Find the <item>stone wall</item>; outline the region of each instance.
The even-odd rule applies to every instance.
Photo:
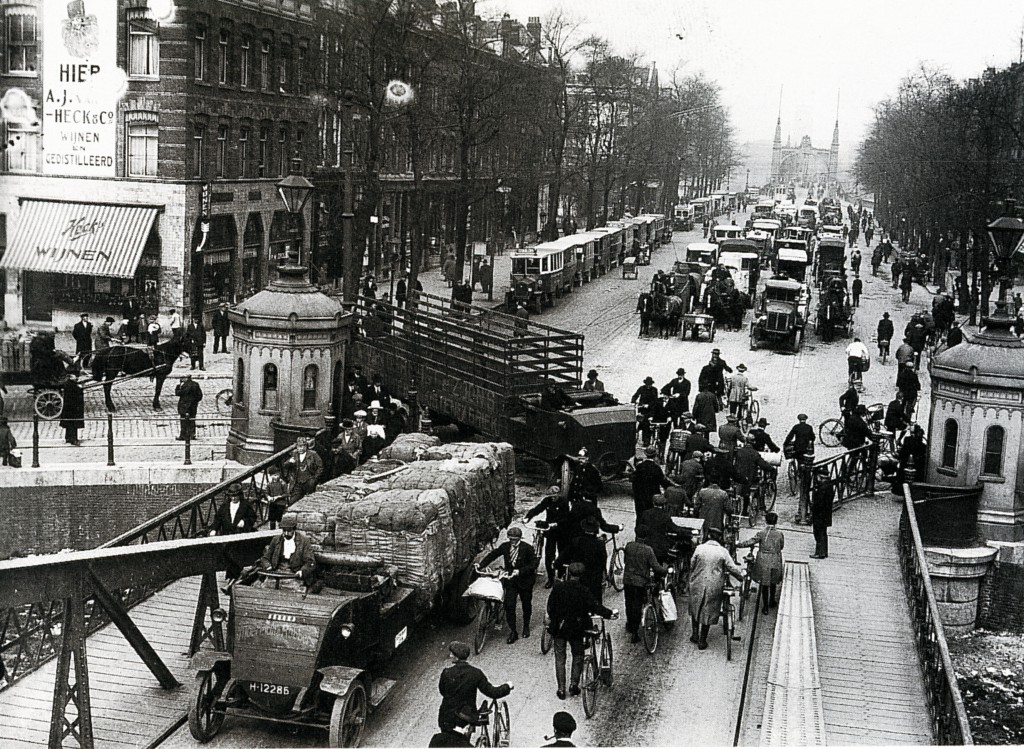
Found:
[[[995,632],[1006,631],[1024,633],[1024,547],[1015,544],[1000,546],[999,553],[988,574],[983,578],[979,595],[977,623],[979,627]]]
[[[94,548],[170,509],[237,473],[241,467],[232,462],[218,461],[186,466],[159,464],[105,468],[80,467],[65,469],[40,469],[4,470],[0,487],[0,515],[8,520],[0,525],[0,559],[31,554],[53,553],[66,549],[82,550]]]

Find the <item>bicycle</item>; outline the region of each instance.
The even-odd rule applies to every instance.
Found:
[[[611,688],[614,680],[614,656],[611,638],[606,629],[603,617],[595,615],[592,619],[592,628],[584,634],[584,648],[590,651],[584,655],[581,681],[580,685],[585,714],[588,719],[595,714],[597,709],[597,688],[602,685],[607,688]],[[612,620],[618,619],[618,611],[613,611]],[[600,641],[600,650],[598,650],[598,641]]]
[[[728,661],[732,661],[732,641],[741,639],[735,633],[735,617],[736,607],[732,599],[740,593],[728,577],[729,573],[726,572],[727,579],[723,591],[721,614],[723,630],[726,642],[726,656]]]
[[[653,655],[656,651],[659,641],[661,625],[665,625],[666,630],[671,630],[676,622],[667,622],[661,614],[660,597],[663,588],[663,583],[653,578],[653,574],[645,589],[646,594],[645,602],[641,612],[640,629],[644,646],[648,653]]]
[[[881,364],[886,365],[890,351],[890,339],[883,339],[878,341],[879,357]]]
[[[751,493],[748,518],[749,527],[754,527],[758,514],[763,516],[774,509],[777,496],[776,478],[763,469],[758,469],[758,482],[751,486]]]
[[[671,421],[661,422],[650,421],[649,425],[651,430],[651,445],[655,447],[656,451],[655,457],[657,462],[664,465],[668,457],[670,443],[667,437]]]
[[[827,447],[834,448],[841,445],[844,434],[844,419],[841,415],[840,418],[832,418],[824,420],[819,426],[818,431],[820,442]]]
[[[504,604],[504,589],[501,581],[511,576],[503,570],[484,570],[477,568],[478,579],[473,582],[467,590],[465,595],[477,599],[482,606],[479,612],[476,632],[474,638],[474,651],[478,655],[485,646],[488,634],[491,628],[499,629],[503,627],[505,617]]]
[[[525,528],[533,532],[532,541],[532,545],[535,551],[535,556],[538,560],[543,559],[544,545],[545,547],[547,533],[553,530],[557,527],[557,523],[548,523],[542,520],[539,520],[532,523],[524,523]]]
[[[477,718],[473,723],[468,738],[472,745],[478,747],[505,747],[510,746],[510,718],[509,711],[506,701],[502,699],[494,699],[487,703],[479,712]]]
[[[617,544],[617,533],[613,533],[609,536],[605,536],[604,539],[606,546],[610,539],[612,543],[612,552],[608,557],[608,564],[605,581],[615,590],[621,592],[624,588],[624,583],[623,579],[624,571],[624,549]]]
[[[738,618],[742,623],[746,603],[749,598],[751,591],[751,580],[749,572],[755,559],[752,547],[744,558],[745,570],[746,573],[741,584],[740,601],[738,611]]]
[[[740,420],[740,427],[745,435],[756,423],[760,414],[760,404],[752,392],[748,390],[744,403],[741,409]]]

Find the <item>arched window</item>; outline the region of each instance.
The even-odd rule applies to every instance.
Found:
[[[233,402],[245,406],[245,364],[243,358],[239,358],[237,364],[237,380],[235,388],[235,392]]]
[[[1005,432],[1002,426],[989,426],[986,432],[982,474],[990,476],[1001,476],[1002,472]]]
[[[306,367],[303,374],[302,405],[302,410],[316,410],[317,404],[318,366],[311,364]]]
[[[941,467],[955,469],[958,444],[958,423],[952,419],[948,419],[945,423]]]
[[[278,410],[278,373],[276,365],[270,364],[266,364],[263,369],[262,408],[268,410]]]

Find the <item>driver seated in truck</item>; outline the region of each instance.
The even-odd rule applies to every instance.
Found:
[[[569,409],[577,405],[575,401],[560,387],[552,384],[546,384],[542,390],[540,402],[540,407],[545,410],[554,411]]]
[[[492,685],[480,669],[468,663],[470,652],[470,646],[460,641],[452,641],[449,645],[449,651],[452,657],[452,664],[443,670],[439,679],[438,690],[442,697],[438,715],[438,725],[443,730],[448,726],[466,726],[479,715],[478,692],[491,699],[505,698],[512,690],[512,684]]]
[[[262,578],[255,586],[303,592],[310,585],[315,572],[315,560],[311,543],[305,535],[297,530],[297,517],[293,514],[287,514],[280,522],[282,534],[271,540],[257,564],[257,572],[291,573],[295,578]],[[243,579],[247,576],[243,572]]]

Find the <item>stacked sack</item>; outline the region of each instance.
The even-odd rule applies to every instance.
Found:
[[[297,528],[304,533],[318,550],[334,544],[335,524],[338,508],[344,505],[361,500],[379,488],[365,480],[373,475],[366,472],[356,472],[342,476],[320,485],[316,491],[305,496],[289,507],[288,512],[297,515]]]
[[[513,447],[508,443],[453,443],[426,449],[420,459],[424,460],[467,460],[473,458],[485,458],[499,473],[503,486],[499,491],[504,500],[507,509],[505,520],[498,523],[502,528],[510,522],[514,512],[515,498],[515,459]]]
[[[396,571],[396,582],[415,588],[418,605],[426,610],[456,570],[453,521],[446,492],[434,489],[386,489],[374,492],[361,499],[343,504],[337,508],[335,527],[335,544],[341,549],[351,549],[380,559]]]
[[[385,460],[399,460],[407,463],[416,461],[418,457],[418,452],[439,445],[440,441],[437,437],[420,433],[402,433],[394,441],[379,452],[378,457]]]

